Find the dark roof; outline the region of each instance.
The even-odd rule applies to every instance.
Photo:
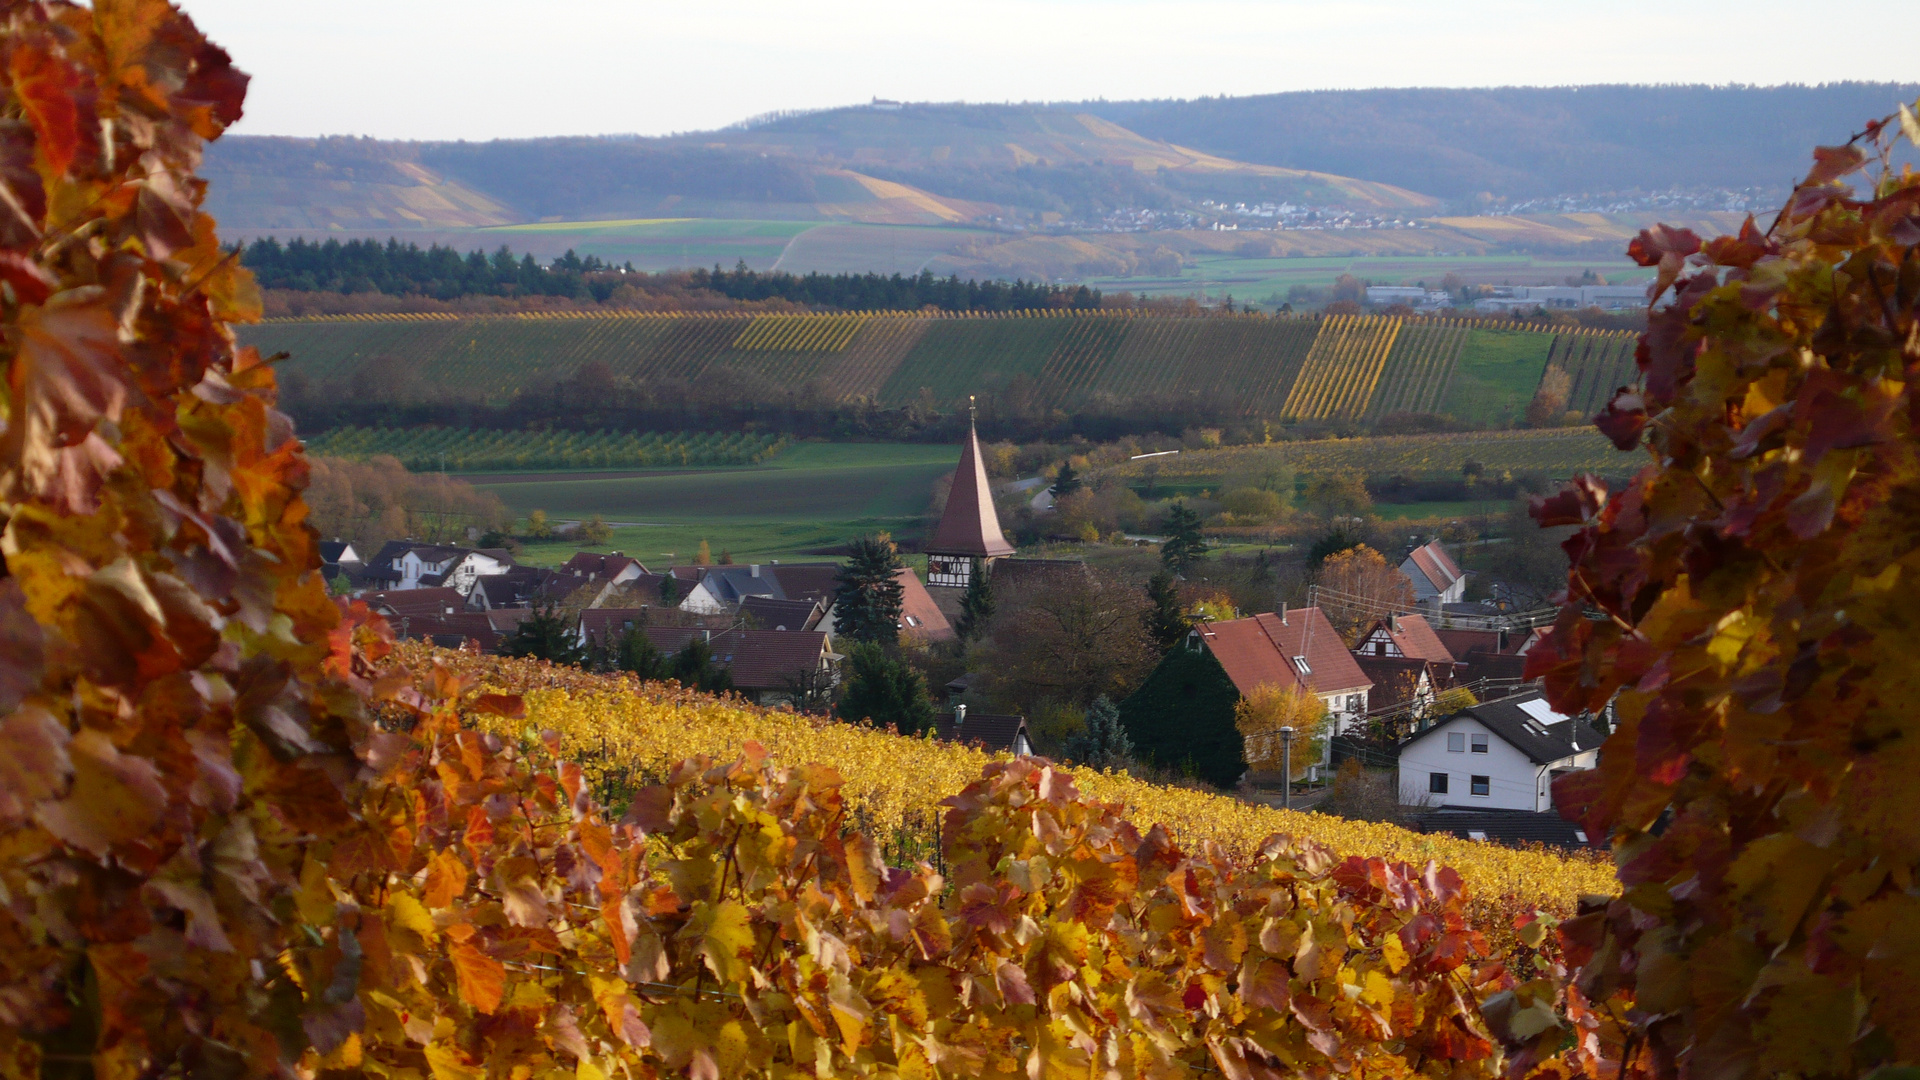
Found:
[[[601,553],[578,551],[559,568],[559,572],[568,576],[592,580],[602,580],[616,576],[630,565],[639,565],[639,561],[618,552]],[[645,574],[646,568],[640,564],[640,571]]]
[[[1041,587],[1068,579],[1069,575],[1088,573],[1088,568],[1083,560],[1071,559],[1001,558],[991,564],[989,580],[998,602],[1022,590]]]
[[[363,598],[370,608],[394,618],[444,617],[449,611],[458,612],[464,610],[466,598],[455,589],[447,587],[384,591],[369,593]]]
[[[603,645],[611,645],[623,635],[627,629],[645,626],[649,613],[647,608],[593,608],[580,612],[578,627],[584,636]]]
[[[544,567],[514,566],[501,574],[478,577],[474,586],[474,594],[484,594],[484,600],[491,608],[509,608],[527,605],[538,599],[545,599],[551,585],[560,579],[554,571]],[[565,589],[569,591],[575,586],[570,578],[563,582]]]
[[[699,581],[723,603],[736,604],[751,596],[760,596],[780,600],[818,600],[830,606],[840,568],[838,564],[828,563],[768,564],[732,564],[693,567]],[[674,576],[684,579],[682,571],[689,568],[673,567]]]
[[[1424,673],[1429,681],[1429,686],[1437,690],[1445,685],[1446,672],[1451,670],[1451,666],[1411,657],[1382,657],[1356,655],[1356,663],[1373,684],[1369,697],[1370,710],[1377,710],[1405,705],[1414,701],[1418,694],[1420,676]]]
[[[1468,652],[1457,667],[1456,682],[1469,683],[1485,680],[1516,683],[1525,682],[1526,656],[1480,650],[1473,650]]]
[[[353,545],[349,542],[337,540],[324,540],[319,542],[319,552],[323,563],[336,564],[341,563],[341,555]],[[359,565],[358,560],[348,560],[353,565]]]
[[[1525,707],[1532,705],[1538,711],[1550,716],[1558,716],[1547,708],[1542,693],[1535,689],[1473,706],[1408,739],[1409,744],[1432,735],[1448,726],[1450,721],[1468,715],[1538,765],[1546,765],[1598,747],[1603,739],[1586,721],[1577,719],[1545,720]]]
[[[956,731],[953,714],[949,713],[939,718],[936,724],[936,734],[943,740],[965,743],[977,743],[989,751],[1010,752],[1014,750],[1018,738],[1027,734],[1027,725],[1024,716],[1008,714],[994,714],[969,711],[960,727]],[[1030,735],[1026,741],[1031,745]]]
[[[778,599],[755,596],[742,601],[739,610],[740,616],[752,618],[759,629],[801,631],[813,629],[823,611],[819,601],[806,599]]]
[[[1463,839],[1482,840],[1514,846],[1526,841],[1570,849],[1605,847],[1604,838],[1585,837],[1580,826],[1564,819],[1555,811],[1544,812],[1443,806],[1415,817],[1417,831],[1430,834],[1450,834]]]
[[[511,630],[503,631],[494,625],[486,613],[458,612],[451,614],[428,615],[391,620],[395,636],[430,640],[436,645],[449,648],[461,648],[466,641],[473,641],[482,651],[491,652],[497,651],[501,641]]]
[[[977,432],[971,423],[942,516],[929,539],[921,549],[927,553],[988,558],[1010,555],[1016,550],[1007,542],[998,521],[978,444]]]
[[[784,599],[813,599],[823,601],[826,606],[831,606],[841,566],[834,563],[797,563],[797,564],[762,565],[762,574],[770,572],[779,584]]]
[[[646,627],[644,632],[662,654],[670,656],[679,652],[697,635],[707,635],[715,662],[726,666],[736,688],[750,691],[787,689],[798,676],[820,669],[822,658],[827,655],[827,634],[819,631],[729,630],[714,632],[692,627]]]

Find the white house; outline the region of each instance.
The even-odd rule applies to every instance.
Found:
[[[1413,550],[1399,568],[1412,582],[1416,600],[1423,604],[1446,604],[1459,602],[1463,599],[1466,582],[1466,576],[1437,540]]]
[[[503,574],[514,566],[512,556],[503,550],[477,549],[399,541],[392,541],[384,545],[369,568],[369,576],[389,590],[447,587],[455,588],[463,597],[469,594],[479,577]]]
[[[1553,712],[1538,690],[1477,705],[1440,721],[1401,744],[1399,761],[1402,804],[1543,812],[1552,808],[1551,783],[1559,773],[1594,768],[1603,736],[1585,720]]]

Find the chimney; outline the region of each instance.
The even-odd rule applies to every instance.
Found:
[[[1278,614],[1283,626],[1288,624],[1288,602],[1282,601],[1279,608]]]
[[[757,579],[761,576],[759,564],[750,564],[750,576]]]
[[[1388,620],[1390,633],[1396,635],[1400,632],[1397,615],[1390,615]]]
[[[953,736],[958,739],[965,719],[967,708],[966,704],[956,704],[954,707],[954,721]]]
[[[703,632],[703,640],[710,644],[712,635],[710,629],[705,629]]]

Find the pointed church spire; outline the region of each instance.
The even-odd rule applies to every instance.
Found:
[[[924,550],[929,554],[989,558],[1011,555],[1015,549],[1005,539],[991,499],[991,491],[979,449],[973,402],[970,396],[969,430],[943,514]]]

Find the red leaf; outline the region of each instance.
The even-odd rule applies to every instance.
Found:
[[[84,97],[91,97],[91,85],[85,73],[63,58],[53,56],[40,42],[23,42],[15,47],[9,61],[12,88],[35,132],[38,148],[52,173],[65,174],[80,151],[82,135],[80,116]],[[91,103],[86,103],[85,112],[92,113]]]
[[[518,695],[494,694],[482,694],[471,703],[473,710],[482,714],[495,715],[512,719],[523,719],[526,713],[524,700]]]
[[[1584,474],[1574,478],[1555,495],[1530,498],[1529,514],[1541,528],[1550,528],[1571,525],[1583,525],[1595,519],[1606,505],[1609,493],[1604,481]]]
[[[1817,147],[1814,151],[1815,164],[1802,183],[1806,186],[1818,186],[1830,183],[1859,169],[1867,160],[1865,152],[1858,146],[1851,144],[1837,147]]]
[[[1644,399],[1638,394],[1622,387],[1609,402],[1605,409],[1593,418],[1594,426],[1612,442],[1618,450],[1629,451],[1640,445],[1648,420]]]
[[[0,279],[12,286],[17,300],[24,304],[41,304],[48,298],[59,283],[35,262],[16,251],[0,251]]]

